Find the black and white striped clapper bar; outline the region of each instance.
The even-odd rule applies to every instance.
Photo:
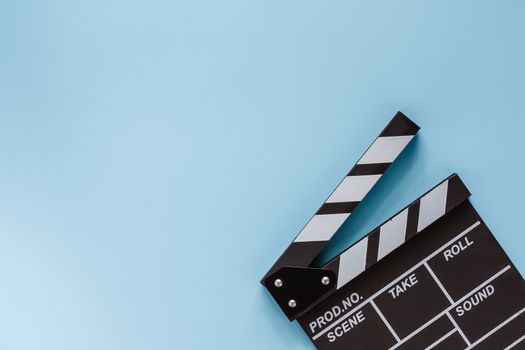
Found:
[[[297,320],[317,349],[391,350],[396,349],[483,349],[490,350],[525,349],[525,281],[503,250],[469,201],[470,192],[457,174],[449,176],[342,253],[323,266],[312,266],[316,257],[415,136],[420,128],[399,111],[273,265],[261,281],[290,320]]]

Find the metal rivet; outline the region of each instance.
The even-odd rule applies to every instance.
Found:
[[[293,299],[289,301],[288,304],[290,308],[295,308],[297,304],[295,300],[294,301]]]
[[[330,282],[330,278],[326,276],[321,279],[321,283],[324,285],[328,285]]]
[[[282,287],[283,283],[281,279],[276,279],[274,282],[275,287],[279,288]]]

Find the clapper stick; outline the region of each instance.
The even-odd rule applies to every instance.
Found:
[[[360,203],[418,132],[419,127],[401,112],[397,113],[362,156],[357,163],[343,179],[316,213],[308,222],[276,262],[261,280],[262,284],[271,275],[285,266],[308,267],[314,260],[343,223],[347,220]]]
[[[264,277],[262,281],[291,321],[313,306],[322,297],[340,288],[389,253],[466,199],[470,194],[458,176],[454,174],[414,202],[321,268],[311,267],[312,263],[326,244],[406,147],[420,128],[403,114],[398,112],[306,225]]]

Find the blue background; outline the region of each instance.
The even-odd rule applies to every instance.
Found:
[[[324,258],[331,257],[452,172],[458,171],[473,194],[473,202],[519,269],[525,271],[523,221],[523,160],[525,57],[525,2],[517,0],[501,1],[234,1],[0,0],[0,349],[109,349],[300,349],[312,347],[296,323],[289,324],[258,281],[395,112],[401,109],[423,128],[419,136],[334,240]]]

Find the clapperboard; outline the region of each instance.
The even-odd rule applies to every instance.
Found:
[[[485,349],[490,350],[525,349],[525,281],[469,201],[470,192],[457,174],[451,175],[321,268],[311,265],[327,243],[418,132],[419,127],[399,111],[275,263],[261,281],[290,320],[297,320],[317,349],[335,350],[346,349],[372,350],[395,349]]]

